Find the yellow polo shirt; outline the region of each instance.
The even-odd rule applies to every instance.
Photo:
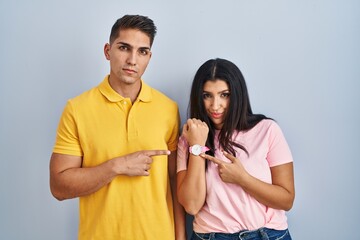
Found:
[[[179,116],[177,104],[160,92],[148,86],[142,80],[142,87],[138,97],[134,103],[115,92],[109,84],[107,75],[100,85],[68,101],[60,120],[53,152],[78,156],[83,156],[83,167],[95,166],[115,157],[124,155],[141,150],[161,149],[176,150],[179,131]],[[118,176],[113,181],[96,192],[84,197],[80,197],[80,209],[79,240],[135,240],[142,239],[147,240],[174,239],[174,227],[172,199],[168,174],[168,161],[167,156],[155,156],[150,171],[150,176],[140,176],[136,177]]]

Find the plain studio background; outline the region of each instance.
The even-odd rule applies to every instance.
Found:
[[[8,240],[36,239],[69,240],[77,238],[78,216],[78,199],[59,202],[51,196],[49,188],[49,162],[59,118],[67,100],[99,84],[109,71],[109,64],[103,54],[103,47],[109,36],[111,27],[117,18],[127,13],[147,15],[153,19],[159,30],[153,48],[153,56],[143,79],[150,85],[162,91],[178,102],[183,122],[185,121],[191,81],[198,67],[207,59],[217,57],[229,59],[238,65],[246,79],[254,112],[263,113],[276,119],[282,128],[292,150],[295,162],[296,198],[293,209],[288,213],[290,229],[294,239],[350,239],[355,239],[354,233],[358,227],[360,215],[360,160],[358,152],[360,148],[360,65],[360,2],[355,0],[251,1],[236,0],[212,1],[201,0],[197,1],[82,1],[0,0],[0,189],[0,238]]]

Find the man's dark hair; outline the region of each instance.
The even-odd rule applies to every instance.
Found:
[[[136,15],[124,15],[124,16],[118,19],[114,24],[111,30],[110,39],[109,38],[110,44],[112,44],[114,40],[118,37],[120,30],[129,29],[136,29],[146,34],[150,39],[150,47],[152,46],[157,30],[157,29],[154,23],[151,19],[146,16]]]

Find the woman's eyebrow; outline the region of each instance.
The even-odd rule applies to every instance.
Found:
[[[216,92],[218,93],[231,92],[228,90],[230,89],[227,89],[223,90]],[[203,89],[203,93],[211,93],[211,92],[204,90]]]

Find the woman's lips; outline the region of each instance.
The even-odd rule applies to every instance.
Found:
[[[221,118],[223,114],[221,113],[211,113],[211,116],[216,119]]]

